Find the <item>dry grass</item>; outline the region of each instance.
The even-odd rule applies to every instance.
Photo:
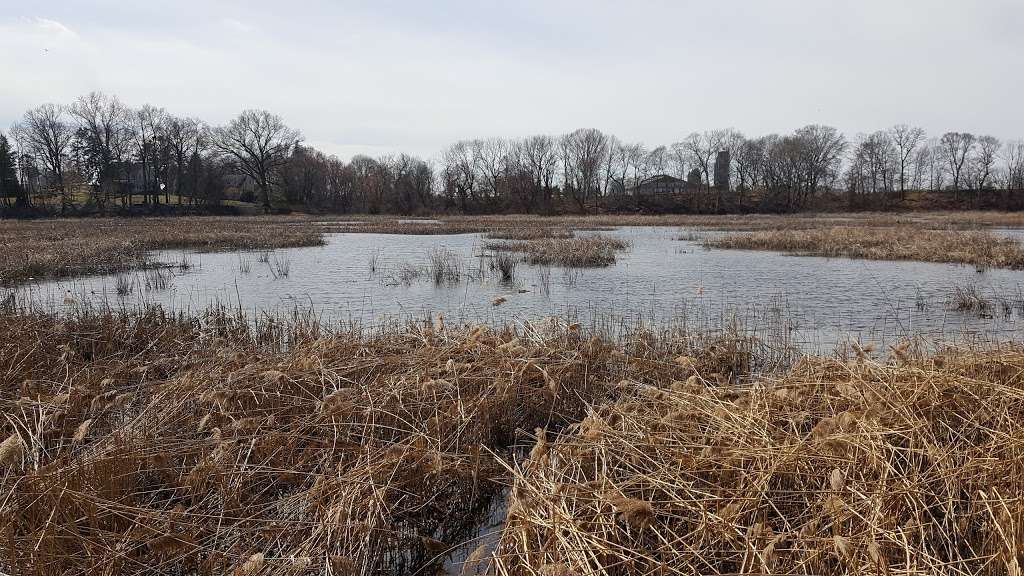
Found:
[[[731,249],[771,250],[801,255],[860,258],[879,260],[908,260],[972,264],[980,268],[992,267],[1017,269],[1024,268],[1024,248],[1014,239],[1000,237],[988,231],[968,231],[938,230],[906,226],[883,227],[839,226],[815,229],[797,230],[781,229],[732,234],[705,240],[704,244],[709,247]]]
[[[440,234],[485,233],[492,239],[528,240],[548,236],[561,237],[569,235],[574,230],[602,230],[622,226],[673,226],[723,230],[753,230],[804,229],[841,226],[865,226],[878,227],[911,226],[926,228],[972,229],[990,227],[1024,227],[1024,212],[966,211],[931,211],[927,212],[897,212],[808,213],[781,215],[761,214],[705,215],[668,214],[664,215],[612,214],[581,216],[542,216],[532,215],[438,216],[436,220],[402,221],[394,217],[376,216],[344,217],[343,221],[320,218],[313,221],[331,231],[406,234]]]
[[[518,252],[523,252],[528,263],[538,265],[556,265],[575,268],[609,266],[616,262],[616,253],[629,247],[628,242],[615,238],[602,235],[590,235],[565,239],[546,238],[522,241],[497,241],[485,243],[485,247],[490,250]]]
[[[491,568],[502,575],[539,574],[1020,574],[1024,536],[1024,350],[945,354],[929,359],[913,358],[900,346],[890,361],[806,359],[784,377],[759,382],[743,392],[706,386],[701,374],[658,388],[632,382],[623,382],[623,398],[597,407],[554,442],[540,440],[530,458],[514,468],[508,516]]]
[[[542,226],[529,226],[520,228],[501,228],[493,229],[485,235],[487,239],[505,240],[528,241],[546,239],[568,239],[574,237],[574,230],[567,228],[558,228]]]
[[[0,284],[11,284],[34,278],[59,278],[98,273],[109,273],[155,266],[148,253],[153,250],[188,249],[203,251],[226,250],[248,250],[317,245],[323,243],[321,231],[304,223],[303,219],[279,217],[195,217],[191,218],[81,219],[26,221],[0,221],[0,278]]]
[[[952,351],[928,358],[900,345],[884,363],[858,357],[833,360],[805,358],[788,372],[737,388],[732,382],[751,371],[755,341],[731,338],[667,340],[640,330],[618,344],[585,335],[577,326],[552,320],[505,329],[446,326],[442,320],[375,332],[326,331],[311,317],[251,321],[214,310],[201,317],[177,317],[153,309],[128,315],[82,311],[64,318],[18,310],[0,317],[0,563],[6,572],[52,574],[384,574],[431,573],[507,485],[511,487],[499,548],[470,555],[496,574],[581,574],[895,573],[1014,574],[1024,541],[1024,349],[984,352]],[[525,442],[530,456],[517,464],[515,445]]]
[[[322,333],[312,324],[262,320],[257,326],[218,312],[202,318],[171,317],[152,310],[142,315],[87,314],[69,319],[22,313],[0,317],[0,441],[0,565],[15,573],[65,574],[244,573],[258,563],[259,574],[404,574],[430,564],[458,541],[502,486],[500,460],[509,458],[519,430],[556,429],[581,417],[588,403],[601,400],[624,376],[644,381],[681,376],[681,367],[649,359],[650,349],[627,356],[609,343],[583,336],[576,327],[543,323],[529,329],[492,331],[482,327],[448,328],[441,321],[373,334]]]

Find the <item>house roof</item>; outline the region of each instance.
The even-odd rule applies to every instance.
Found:
[[[663,185],[667,184],[670,185],[677,184],[685,186],[687,181],[665,174],[661,174],[649,177],[633,187],[636,188],[641,188],[654,185]]]

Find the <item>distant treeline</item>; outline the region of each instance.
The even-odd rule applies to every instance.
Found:
[[[211,127],[200,119],[178,117],[150,104],[134,109],[107,94],[90,93],[67,105],[46,104],[26,112],[0,140],[0,210],[9,215],[154,212],[161,211],[218,211],[253,203],[267,211],[297,209],[310,211],[409,214],[442,212],[491,213],[510,212],[543,213],[603,211],[698,212],[793,212],[826,204],[833,209],[884,209],[905,204],[908,192],[927,191],[960,207],[1018,208],[1024,206],[1024,141],[1002,143],[993,137],[953,131],[931,138],[920,128],[902,125],[849,139],[833,127],[812,124],[788,134],[749,138],[731,129],[693,133],[671,145],[648,148],[590,128],[562,135],[456,141],[431,162],[401,153],[374,158],[359,155],[346,162],[302,144],[302,134],[268,111],[247,110],[223,126]]]

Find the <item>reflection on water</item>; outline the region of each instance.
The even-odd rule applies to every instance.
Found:
[[[947,341],[968,337],[1013,338],[1020,337],[1019,300],[1023,272],[1002,270],[975,271],[975,267],[945,264],[794,257],[771,252],[706,250],[700,246],[699,235],[673,227],[628,227],[606,232],[631,241],[631,248],[620,254],[614,267],[574,270],[518,265],[514,283],[502,283],[491,270],[481,234],[415,236],[349,233],[328,235],[325,246],[277,250],[272,253],[224,253],[188,254],[193,266],[183,273],[176,268],[165,289],[147,289],[143,272],[124,277],[104,276],[38,284],[24,288],[36,300],[60,307],[69,289],[73,298],[118,306],[157,303],[177,309],[198,310],[217,303],[252,311],[313,307],[327,319],[371,324],[386,319],[423,318],[443,313],[447,321],[506,323],[560,314],[586,321],[667,323],[683,321],[704,326],[720,325],[734,315],[746,320],[768,310],[784,320],[795,341],[827,346],[848,336],[866,341],[894,341],[914,334]],[[971,285],[1003,304],[987,314],[952,312],[946,304],[955,285]],[[432,252],[449,249],[460,263],[460,281],[435,283],[432,275],[424,272]],[[182,260],[181,252],[157,253],[158,259],[176,264]]]

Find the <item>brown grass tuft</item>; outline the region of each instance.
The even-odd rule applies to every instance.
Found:
[[[13,433],[0,444],[0,466],[14,465],[20,462],[24,451],[24,444],[20,436],[17,433]]]
[[[556,239],[544,238],[535,240],[519,241],[488,242],[485,246],[489,250],[523,252],[528,263],[536,265],[555,265],[578,268],[591,267],[602,267],[614,264],[616,260],[616,253],[629,247],[629,242],[603,235],[590,235],[565,239]]]

